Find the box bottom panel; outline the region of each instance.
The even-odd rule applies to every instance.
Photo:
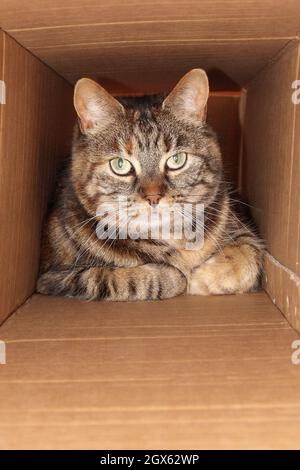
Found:
[[[160,302],[134,303],[86,303],[70,299],[56,298],[34,295],[0,328],[0,339],[6,343],[6,365],[0,365],[0,447],[12,449],[118,449],[153,448],[164,449],[300,448],[299,436],[300,414],[300,365],[292,364],[293,342],[299,337],[263,291],[255,294],[217,297],[181,297]]]

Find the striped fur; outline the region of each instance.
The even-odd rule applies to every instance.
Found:
[[[89,80],[81,81],[80,97],[75,95],[75,105],[79,118],[74,131],[72,158],[68,161],[57,186],[56,193],[44,228],[42,244],[41,268],[36,290],[43,294],[71,296],[89,300],[152,300],[169,298],[187,292],[191,294],[222,294],[251,291],[257,287],[261,270],[262,244],[250,228],[243,224],[232,208],[227,188],[223,181],[221,156],[216,137],[204,120],[207,93],[204,71],[190,71],[166,99],[161,96],[115,100],[102,88]],[[164,203],[169,204],[176,202],[203,203],[205,207],[205,239],[201,249],[194,251],[187,250],[183,241],[130,239],[100,240],[96,237],[95,227],[99,220],[95,215],[99,206],[106,202],[116,203],[119,195],[127,196],[130,204],[140,203],[143,211],[152,210],[146,199],[150,188],[155,188]],[[127,176],[117,176],[112,171],[108,161],[117,157],[127,158],[135,170]],[[166,158],[179,152],[187,152],[189,161],[180,170],[168,171],[165,164]]]

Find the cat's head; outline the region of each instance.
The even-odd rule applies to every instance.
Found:
[[[152,210],[152,206],[171,205],[178,202],[210,204],[216,196],[220,182],[222,169],[220,151],[214,134],[205,123],[206,108],[209,91],[208,78],[202,69],[194,69],[184,76],[167,97],[124,99],[117,100],[95,82],[84,78],[77,82],[74,95],[74,105],[79,119],[73,142],[72,175],[75,188],[80,199],[89,214],[95,214],[101,203],[117,201],[118,196],[126,196],[130,204],[138,203],[142,210]]]

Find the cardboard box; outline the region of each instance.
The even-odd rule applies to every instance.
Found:
[[[300,4],[298,0],[157,1],[83,0],[32,0],[26,3],[15,0],[2,0],[0,6],[0,209],[0,287],[0,339],[7,343],[7,365],[0,365],[0,448],[137,448],[279,448],[300,448],[295,415],[299,406],[300,369],[291,364],[292,344],[300,330],[300,106],[300,67]],[[115,95],[161,92],[170,89],[183,74],[196,66],[208,70],[211,86],[207,117],[218,133],[224,157],[225,174],[239,189],[266,241],[267,253],[264,269],[264,291],[250,295],[207,298],[183,297],[166,302],[118,305],[42,297],[34,294],[39,262],[41,227],[58,162],[69,152],[73,124],[72,91],[74,81],[83,76],[95,78]]]

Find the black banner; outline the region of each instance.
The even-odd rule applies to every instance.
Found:
[[[213,451],[183,450],[141,450],[137,451],[129,450],[71,451],[46,451],[2,451],[0,454],[0,465],[4,468],[4,463],[26,466],[30,464],[31,468],[56,465],[62,465],[85,469],[86,468],[98,468],[110,466],[116,466],[124,468],[143,468],[147,469],[149,465],[153,466],[191,466],[195,468],[199,468],[205,465],[217,465],[221,468],[229,464],[234,468],[243,469],[245,465],[254,464],[271,464],[276,468],[299,462],[299,453],[295,452],[248,451]]]

